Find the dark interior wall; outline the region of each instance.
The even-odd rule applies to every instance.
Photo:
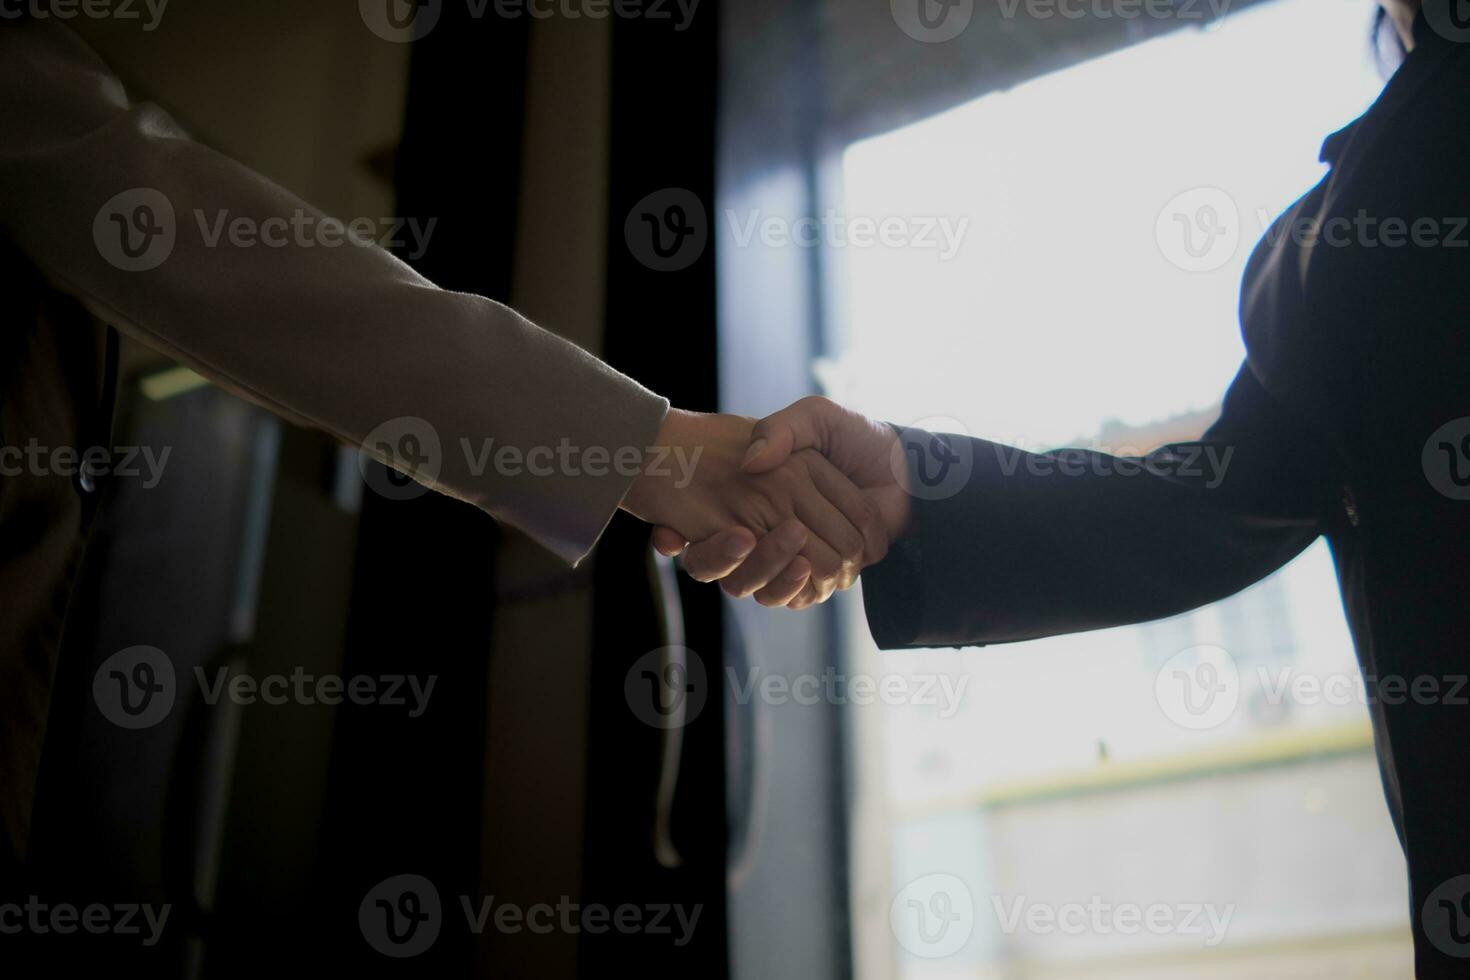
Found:
[[[399,140],[407,82],[407,46],[385,43],[366,30],[354,5],[299,4],[284,0],[247,4],[171,3],[154,30],[144,31],[133,21],[79,19],[69,22],[123,78],[135,100],[157,101],[197,137],[290,189],[315,206],[345,218],[393,215],[392,184],[367,163]],[[288,672],[297,666],[314,673],[341,672],[357,530],[357,515],[333,501],[339,447],[319,433],[281,425],[268,511],[269,520],[254,634],[240,652],[255,673]],[[305,895],[313,872],[334,718],[330,711],[287,706],[243,713],[231,789],[227,870],[222,885],[224,903],[249,906],[284,895]],[[168,364],[152,350],[123,341],[123,386]],[[216,554],[213,559],[227,566],[233,555]],[[165,400],[152,411],[173,411]]]
[[[115,517],[115,561],[105,572],[127,589],[93,596],[110,607],[91,617],[101,650],[154,640],[186,669],[209,633],[209,662],[229,660],[253,673],[341,673],[358,517],[334,498],[339,447],[320,434],[278,424],[219,391],[188,387],[158,401],[140,393],[138,382],[169,364],[147,348],[124,341],[120,389],[124,426],[144,426],[175,449],[161,486]],[[103,880],[137,900],[161,886],[180,906],[174,933],[191,935],[189,955],[197,966],[197,939],[228,922],[221,938],[252,937],[240,949],[278,948],[292,936],[280,923],[301,921],[314,876],[335,715],[321,706],[256,706],[238,712],[214,711],[207,725],[198,717],[133,759],[119,735],[88,747],[83,727],[68,726],[64,711],[52,715],[43,821],[49,834],[50,870],[88,889]],[[126,82],[133,100],[157,101],[195,135],[331,212],[346,217],[392,215],[391,185],[366,162],[399,138],[408,62],[406,48],[384,43],[365,30],[355,7],[268,1],[254,4],[196,3],[171,5],[154,30],[144,32],[133,22],[78,18],[70,22]],[[242,497],[255,496],[256,451],[268,454],[258,534],[265,551],[259,570],[242,569]],[[202,900],[224,913],[212,921],[184,915],[195,872],[208,865]],[[228,606],[244,576],[259,584],[243,629]],[[240,411],[243,445],[217,445],[227,414]],[[194,866],[196,836],[208,823],[213,858]],[[229,803],[225,813],[191,813],[201,793]],[[129,843],[111,832],[136,822],[145,834]],[[205,770],[222,778],[219,787],[199,785]],[[229,602],[212,602],[219,585]],[[79,687],[84,710],[90,686]]]
[[[409,724],[348,706],[251,706],[230,719],[230,767],[210,899],[190,923],[186,959],[209,976],[255,976],[286,961],[299,971],[350,969],[358,975],[598,975],[617,962],[651,975],[724,972],[724,722],[717,702],[687,731],[673,829],[684,864],[674,869],[657,863],[651,830],[664,741],[630,712],[623,686],[630,661],[658,645],[663,626],[647,570],[647,528],[616,520],[596,560],[575,571],[463,503],[429,497],[404,503],[340,492],[343,461],[353,482],[357,467],[322,435],[268,421],[273,466],[255,617],[248,636],[221,642],[219,654],[260,673],[414,673],[438,678],[431,712]],[[624,239],[624,218],[640,198],[663,187],[688,187],[708,200],[713,188],[714,4],[706,0],[689,31],[650,21],[453,19],[470,8],[447,3],[437,31],[413,45],[387,44],[364,29],[355,6],[180,4],[146,37],[114,23],[78,23],[138,96],[158,100],[197,135],[335,215],[438,218],[421,271],[445,286],[502,298],[690,408],[715,408],[713,256],[674,276],[643,266]],[[563,899],[606,906],[678,903],[701,911],[694,942],[674,946],[669,935],[469,933],[458,903],[492,894],[520,904]],[[444,931],[431,951],[406,962],[382,958],[363,943],[357,915],[364,893],[387,876],[409,872],[433,880],[444,902]],[[721,654],[720,595],[713,589],[686,589],[688,641],[717,670]],[[184,392],[147,408],[176,423],[196,405],[230,397],[184,384]],[[127,344],[125,379],[168,367],[149,351]],[[206,575],[182,569],[181,604]],[[202,765],[208,761],[183,752],[160,763]],[[223,569],[235,557],[226,544],[213,550]]]
[[[487,694],[480,894],[521,905],[581,901],[589,743],[599,735],[588,723],[593,644],[591,562],[574,570],[517,531],[504,531],[497,563],[497,600]],[[601,350],[606,325],[604,287],[607,269],[607,171],[609,147],[611,27],[605,20],[553,18],[530,26],[512,302],[524,315],[595,352]],[[542,934],[486,930],[478,940],[481,975],[569,977],[577,971],[578,936],[558,930]]]

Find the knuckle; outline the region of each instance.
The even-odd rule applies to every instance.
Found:
[[[829,399],[821,395],[808,395],[799,400],[796,404],[800,406],[805,410],[814,412],[823,413],[830,410],[835,404]]]

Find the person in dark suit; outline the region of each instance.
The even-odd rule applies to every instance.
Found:
[[[1224,397],[1221,418],[1195,443],[1171,445],[1141,459],[1070,450],[1039,456],[979,439],[889,428],[819,398],[807,399],[758,423],[746,466],[757,471],[780,462],[794,448],[818,448],[877,500],[893,542],[887,558],[863,572],[863,595],[870,631],[883,649],[1004,643],[1152,620],[1223,598],[1269,575],[1323,535],[1330,543],[1369,701],[1384,792],[1408,865],[1418,977],[1470,977],[1470,709],[1456,682],[1470,672],[1470,138],[1470,26],[1454,20],[1452,6],[1384,5],[1407,54],[1372,107],[1322,145],[1328,175],[1277,219],[1248,261],[1239,312],[1248,355]],[[702,578],[725,577],[740,592],[742,570],[717,556],[718,537],[686,548],[676,533],[658,531],[655,542]],[[1182,465],[1207,456],[1224,466]]]

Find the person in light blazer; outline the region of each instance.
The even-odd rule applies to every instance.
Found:
[[[233,160],[193,141],[156,105],[132,103],[115,75],[76,35],[53,20],[21,18],[0,25],[0,447],[7,462],[0,487],[0,853],[0,871],[21,859],[60,638],[99,494],[90,471],[68,478],[15,464],[12,451],[29,445],[85,450],[108,446],[116,354],[113,327],[283,417],[330,433],[521,530],[571,564],[585,557],[618,507],[698,540],[728,529],[729,559],[744,563],[756,599],[770,606],[821,602],[885,547],[873,508],[851,482],[814,451],[775,474],[751,476],[738,471],[753,421],[733,416],[686,413],[586,352],[488,298],[440,289],[381,248],[212,248],[198,236],[166,234],[165,214],[228,211],[263,226],[321,213]],[[474,469],[462,454],[443,453],[436,473],[398,456],[399,440],[370,438],[386,421],[423,419],[447,446],[489,439],[527,454],[520,476]],[[563,444],[587,453],[588,465],[564,471],[531,463]],[[610,465],[592,467],[592,449]]]
[[[892,542],[887,558],[862,573],[862,591],[870,633],[884,649],[987,645],[1136,623],[1180,613],[1231,595],[1281,567],[1321,536],[1328,539],[1364,680],[1384,792],[1407,862],[1417,977],[1470,977],[1470,532],[1470,103],[1470,28],[1446,0],[1383,0],[1383,13],[1407,53],[1370,109],[1321,145],[1328,172],[1269,228],[1248,262],[1239,298],[1246,357],[1224,397],[1222,415],[1197,442],[1167,446],[1142,459],[1066,449],[1042,456],[978,439],[889,427],[815,397],[759,422],[746,468],[759,472],[797,449],[818,448],[878,501]],[[676,531],[659,530],[655,544],[703,577],[744,574],[720,556],[721,536],[687,547]],[[1229,463],[1222,468],[1178,465],[1207,453]]]

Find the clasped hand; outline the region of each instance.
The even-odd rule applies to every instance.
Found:
[[[671,410],[659,435],[659,444],[695,460],[691,475],[680,481],[651,467],[634,483],[622,507],[655,526],[653,543],[662,555],[682,555],[685,571],[699,581],[717,581],[733,597],[753,596],[762,605],[800,609],[826,600],[836,590],[851,586],[862,569],[882,559],[908,522],[910,496],[905,487],[905,468],[894,452],[898,436],[889,428],[823,398],[810,397],[758,422],[734,415],[708,415]]]

